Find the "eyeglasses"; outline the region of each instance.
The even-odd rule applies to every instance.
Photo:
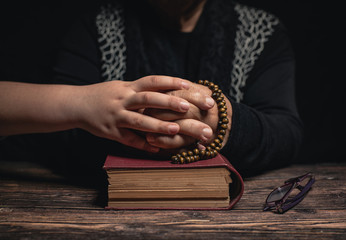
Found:
[[[266,200],[265,205],[263,211],[273,210],[278,213],[283,213],[290,209],[296,205],[304,199],[308,192],[311,188],[315,180],[314,176],[310,172],[301,176],[287,180],[282,186],[275,189],[269,194]],[[297,190],[298,188],[298,193],[293,193]]]

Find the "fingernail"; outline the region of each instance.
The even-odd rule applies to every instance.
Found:
[[[180,101],[180,106],[182,110],[187,111],[189,109],[190,105],[188,102],[182,101],[181,103]]]
[[[168,130],[169,134],[174,134],[178,133],[179,129],[179,126],[175,124],[172,124],[168,126]]]
[[[201,140],[206,140],[210,139],[213,133],[211,129],[209,128],[204,128],[202,131],[202,137],[203,139]]]
[[[205,146],[199,143],[198,142],[197,146],[199,150],[204,150],[207,148]]]
[[[189,89],[190,88],[190,84],[188,82],[182,81],[182,83],[181,84],[183,89]]]
[[[211,108],[212,107],[213,107],[215,103],[214,99],[208,96],[207,98],[206,96],[206,102],[207,106]]]

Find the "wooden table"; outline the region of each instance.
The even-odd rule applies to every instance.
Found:
[[[245,179],[245,192],[239,203],[230,211],[135,211],[107,211],[94,202],[99,196],[99,192],[96,188],[87,187],[72,183],[60,176],[52,174],[48,169],[29,163],[18,163],[0,162],[0,239],[152,239],[204,239],[208,240],[223,239],[346,239],[346,164],[295,165],[285,168],[268,172],[255,177]],[[312,189],[304,200],[296,207],[284,214],[277,214],[270,212],[263,212],[262,207],[268,193],[275,187],[283,183],[286,179],[303,174],[311,170],[315,175],[316,181]]]

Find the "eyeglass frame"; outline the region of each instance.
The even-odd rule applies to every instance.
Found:
[[[298,177],[292,178],[289,179],[284,182],[284,185],[274,189],[267,197],[265,202],[265,206],[263,210],[263,211],[267,211],[271,210],[275,208],[276,213],[283,213],[297,205],[298,203],[302,201],[312,186],[315,181],[315,179],[312,173],[310,172],[309,172],[305,174]],[[281,188],[285,187],[291,185],[290,189],[285,193],[283,197],[278,200],[268,202],[268,200],[274,192]],[[287,200],[290,194],[295,188],[297,188],[301,191],[298,194],[291,199]],[[300,185],[301,182],[307,178],[308,177],[310,178],[308,182],[305,186]]]

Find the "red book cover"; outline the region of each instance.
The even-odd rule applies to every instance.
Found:
[[[107,157],[105,163],[103,167],[105,170],[114,169],[164,169],[173,168],[177,169],[182,168],[202,168],[221,167],[225,167],[229,169],[231,173],[232,179],[230,197],[230,202],[228,208],[163,208],[166,209],[176,209],[199,210],[223,210],[230,209],[239,201],[242,196],[244,189],[244,184],[243,180],[241,176],[237,171],[223,155],[219,154],[215,157],[207,160],[203,160],[187,164],[173,164],[169,161],[144,159],[128,158],[109,155]],[[120,208],[106,207],[106,209],[132,209],[130,208]],[[156,208],[135,208],[138,209],[158,209]]]

